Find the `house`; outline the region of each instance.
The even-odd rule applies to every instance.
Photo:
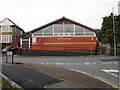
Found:
[[[24,30],[14,23],[14,22],[7,18],[4,19],[4,20],[0,22],[0,42],[2,45],[2,47],[8,46],[12,46],[16,47],[20,46],[20,37],[19,39],[20,35],[22,35],[24,32]]]
[[[21,37],[21,48],[24,49],[34,50],[51,51],[68,52],[77,52],[86,54],[87,53],[91,54],[95,54],[95,53],[97,46],[97,39],[98,41],[96,34],[96,30],[87,26],[72,20],[65,17],[63,17],[61,18],[56,20],[45,25],[39,27],[27,33],[22,36]],[[26,47],[27,45],[27,49]]]

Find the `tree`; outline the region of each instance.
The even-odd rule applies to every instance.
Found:
[[[114,45],[114,35],[115,33],[116,42],[120,42],[120,15],[116,16],[114,16],[115,22],[114,26],[115,24],[115,31],[114,33],[113,26],[113,14],[110,15],[103,18],[103,21],[101,29],[102,31],[100,36],[103,43],[110,43],[111,47],[115,46]]]

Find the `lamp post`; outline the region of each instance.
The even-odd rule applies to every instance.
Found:
[[[115,23],[114,12],[114,8],[112,6],[112,10],[113,18],[112,16],[113,22],[113,28],[114,40],[114,56],[116,56],[116,43],[115,30]]]
[[[120,0],[118,3],[118,15],[120,15]]]

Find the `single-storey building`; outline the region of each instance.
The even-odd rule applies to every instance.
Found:
[[[96,29],[94,29],[92,28],[77,22],[72,20],[65,17],[63,17],[61,18],[56,20],[45,25],[39,27],[21,36],[20,41],[21,39],[21,47],[22,49],[37,50],[51,51],[68,52],[75,52],[91,54],[95,54],[95,52],[97,48],[97,39],[98,41],[96,34]]]

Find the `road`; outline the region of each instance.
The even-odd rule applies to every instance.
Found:
[[[119,71],[118,68],[120,64],[118,62],[118,57],[106,56],[85,56],[87,57],[79,56],[66,56],[68,57],[60,56],[56,56],[58,57],[54,56],[50,57],[51,56],[33,56],[35,57],[31,56],[15,56],[14,59],[17,62],[25,62],[45,64],[50,65],[48,64],[53,65],[55,65],[59,67],[65,68],[77,71],[79,72],[80,71],[84,72],[88,74],[90,74],[94,76],[96,76],[105,80],[106,81],[107,81],[117,86],[118,86],[119,74],[118,75]],[[3,60],[5,60],[5,57],[3,57]]]

